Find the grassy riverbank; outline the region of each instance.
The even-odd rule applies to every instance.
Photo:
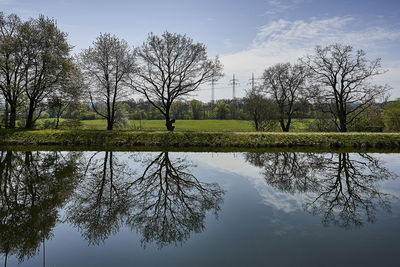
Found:
[[[74,146],[107,148],[108,147],[122,147],[126,148],[139,146],[146,147],[188,147],[221,148],[225,147],[248,148],[287,147],[300,147],[369,148],[400,148],[400,133],[253,133],[239,133],[205,132],[198,133],[188,132],[176,132],[172,133],[164,132],[144,132],[122,131],[88,130],[10,130],[2,129],[0,132],[0,145],[11,146],[23,145],[40,146]]]

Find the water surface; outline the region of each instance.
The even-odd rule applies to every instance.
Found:
[[[261,266],[398,266],[400,261],[400,154],[359,153],[312,153],[290,152],[268,153],[200,153],[166,152],[90,152],[0,151],[0,252],[2,264],[9,266]]]

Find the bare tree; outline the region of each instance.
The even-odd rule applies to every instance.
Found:
[[[295,102],[300,100],[301,97],[304,96],[304,87],[306,83],[307,71],[300,65],[292,65],[289,63],[280,63],[266,69],[263,74],[263,82],[262,89],[266,94],[271,96],[277,102],[279,117],[279,122],[283,132],[289,132],[292,116],[295,111]]]
[[[80,64],[83,72],[86,77],[90,82],[89,91],[90,98],[94,111],[102,117],[107,120],[107,130],[112,130],[115,122],[116,116],[117,102],[126,96],[126,86],[130,77],[135,71],[134,53],[130,50],[126,41],[110,34],[102,34],[93,42],[93,46],[83,50],[79,57]]]
[[[166,127],[169,131],[173,131],[175,119],[171,119],[170,112],[172,103],[178,98],[185,96],[194,91],[202,84],[222,76],[222,66],[217,56],[213,61],[207,57],[205,45],[200,43],[193,43],[193,40],[184,35],[166,32],[161,36],[157,36],[151,33],[146,41],[136,51],[139,69],[137,76],[131,83],[132,88],[136,91],[144,95],[151,104],[162,113],[166,121]]]
[[[339,44],[334,44],[323,48],[319,46],[316,47],[315,54],[306,56],[302,61],[309,69],[320,86],[319,95],[318,93],[319,100],[330,105],[324,105],[330,108],[324,112],[330,112],[334,123],[339,131],[346,132],[349,124],[371,105],[375,102],[376,99],[383,96],[388,90],[388,86],[378,86],[370,83],[371,78],[385,72],[381,69],[381,59],[367,60],[365,51],[361,50],[354,52],[352,46],[346,46]]]
[[[21,97],[23,93],[23,76],[24,68],[23,61],[26,56],[21,47],[21,42],[19,34],[22,23],[20,19],[17,15],[13,14],[6,16],[0,11],[0,89],[4,97],[6,106],[5,127],[15,128],[17,110],[17,106],[21,103]]]

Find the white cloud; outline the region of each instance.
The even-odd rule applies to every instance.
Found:
[[[283,211],[287,213],[302,209],[303,201],[303,197],[299,194],[291,195],[272,188],[273,187],[268,186],[262,174],[262,168],[255,167],[246,161],[244,157],[244,153],[189,153],[191,159],[201,163],[201,165],[209,167],[223,172],[236,174],[247,179],[253,186],[256,189],[262,200],[262,203],[275,209]]]
[[[315,45],[326,45],[338,42],[340,43],[353,45],[357,49],[361,48],[367,51],[367,55],[372,56],[379,55],[379,52],[384,51],[387,43],[396,43],[400,38],[400,30],[379,27],[367,28],[359,30],[349,30],[352,24],[357,22],[355,18],[347,16],[322,19],[316,19],[291,21],[280,19],[272,22],[259,28],[258,32],[251,44],[245,50],[234,53],[222,55],[221,60],[224,65],[224,69],[225,73],[235,73],[239,76],[245,76],[250,77],[252,72],[260,75],[265,68],[279,62],[294,62],[300,57],[313,52]],[[396,82],[396,77],[400,76],[399,68],[390,68],[385,77]],[[384,67],[392,65],[398,65],[393,62],[384,62]],[[397,84],[390,84],[394,87],[399,87],[400,83],[399,79],[397,78]]]

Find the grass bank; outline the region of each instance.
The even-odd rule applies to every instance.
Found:
[[[176,132],[172,133],[164,132],[143,132],[121,131],[89,130],[10,130],[2,129],[0,132],[0,145],[7,146],[13,146],[28,145],[32,146],[95,147],[100,148],[121,147],[125,148],[134,147],[192,147],[215,148],[258,148],[281,147],[312,147],[335,148],[400,148],[400,133],[257,133],[253,132],[243,133],[203,132],[198,133],[190,132]]]

